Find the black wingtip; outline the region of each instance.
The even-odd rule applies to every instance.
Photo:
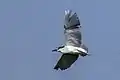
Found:
[[[55,66],[54,69],[57,70],[59,69],[59,66]]]
[[[57,66],[54,67],[55,70],[59,70],[60,69],[62,71],[67,69],[68,68],[64,68],[57,65]]]
[[[68,69],[66,68],[60,68],[62,71]]]

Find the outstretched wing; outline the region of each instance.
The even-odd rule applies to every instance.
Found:
[[[60,68],[62,70],[64,70],[68,68],[78,59],[79,55],[77,54],[63,54],[55,66],[54,69],[58,70]]]
[[[73,46],[80,47],[81,43],[81,40],[82,36],[81,38],[80,26],[80,22],[78,17],[76,13],[72,14],[72,11],[70,10],[66,11],[65,12],[65,22],[64,26],[65,30],[64,29],[65,40],[65,44],[68,45]]]
[[[66,29],[64,30],[65,40],[65,44],[68,45],[72,46],[79,47],[81,46],[82,42],[81,43],[82,39],[81,32],[80,33],[79,26],[78,28],[70,29]]]
[[[64,27],[65,29],[72,28],[76,27],[76,26],[80,25],[80,22],[78,17],[77,14],[72,12],[72,10],[66,10],[65,12],[65,16]]]

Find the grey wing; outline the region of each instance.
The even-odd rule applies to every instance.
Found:
[[[80,28],[77,28],[73,29],[67,29],[64,31],[65,39],[65,44],[68,45],[78,47],[80,47],[82,43],[81,41],[82,39],[81,33],[79,29]]]
[[[75,54],[74,55],[72,54],[63,54],[55,66],[54,69],[58,70],[60,68],[62,70],[64,70],[68,68],[78,59],[79,55]]]
[[[65,17],[64,28],[66,29],[71,27],[75,27],[81,24],[80,23],[80,22],[78,17],[76,13],[72,13],[72,10],[69,10],[65,11]]]

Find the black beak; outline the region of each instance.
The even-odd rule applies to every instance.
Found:
[[[58,49],[54,49],[54,50],[51,51],[53,52],[58,51],[56,50]]]

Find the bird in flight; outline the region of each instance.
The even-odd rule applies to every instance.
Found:
[[[82,39],[80,30],[81,26],[80,21],[76,13],[77,12],[72,12],[72,10],[65,10],[65,15],[64,19],[65,17],[64,24],[64,30],[65,40],[65,44],[61,46],[56,48],[57,49],[52,50],[52,52],[58,52],[62,53],[62,55],[55,66],[54,69],[58,70],[59,69],[64,70],[70,67],[78,58],[80,56],[85,57],[83,56],[89,55],[88,52],[88,48],[82,43]]]

